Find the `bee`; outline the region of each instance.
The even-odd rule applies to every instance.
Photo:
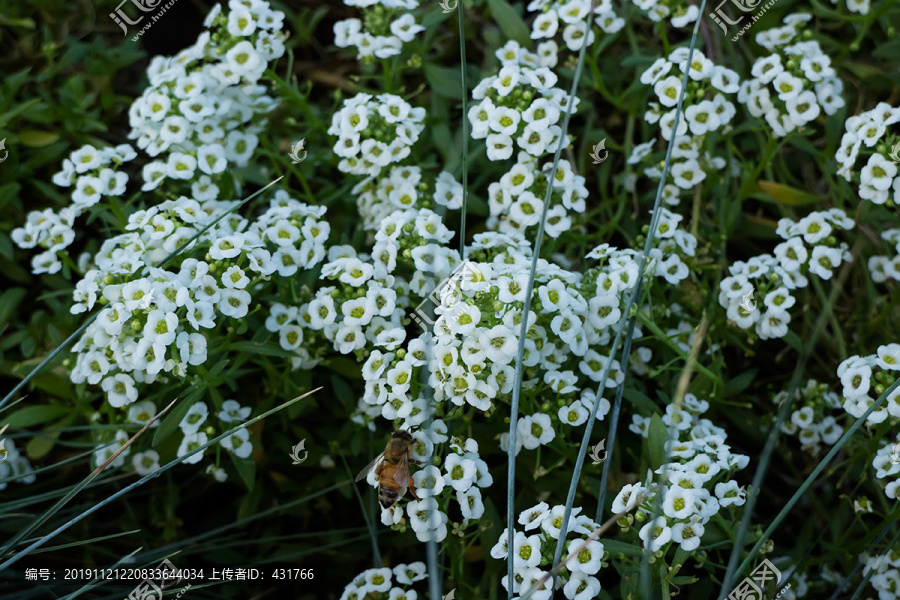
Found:
[[[407,430],[396,430],[392,435],[384,451],[368,464],[355,478],[356,483],[366,477],[370,471],[374,468],[378,483],[378,495],[381,506],[386,509],[391,507],[404,496],[408,488],[414,499],[419,500],[415,493],[409,467],[410,463],[421,465],[425,463],[409,457],[412,447],[418,442]]]

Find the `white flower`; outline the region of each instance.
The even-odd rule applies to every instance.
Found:
[[[104,391],[107,395],[108,400],[111,406],[118,408],[125,406],[132,403],[137,399],[138,395],[134,385],[134,381],[132,377],[123,373],[120,373],[103,379],[101,386]]]
[[[536,413],[536,414],[520,418],[517,425],[518,438],[522,439],[523,447],[527,449],[534,449],[541,445],[546,445],[555,438],[555,430],[552,428],[550,416],[542,413]]]
[[[696,521],[692,518],[689,522],[678,523],[672,526],[671,533],[672,540],[680,544],[681,548],[686,551],[691,551],[696,549],[699,545],[705,529],[702,523]]]
[[[667,524],[665,517],[660,516],[653,520],[646,523],[641,529],[639,533],[640,539],[644,541],[644,546],[652,552],[654,552],[658,550],[672,539],[672,531]]]
[[[191,406],[180,423],[179,426],[185,434],[192,434],[198,432],[203,423],[205,422],[208,416],[208,406],[203,402],[197,402]]]
[[[160,468],[159,461],[159,454],[153,450],[148,450],[143,452],[137,453],[132,457],[132,464],[136,472],[140,475],[147,475],[154,472]]]
[[[150,421],[156,414],[156,408],[153,402],[148,400],[146,400],[130,406],[128,412],[128,420],[133,423],[143,425]],[[159,422],[157,420],[152,426],[158,426]]]
[[[252,451],[252,445],[249,439],[249,432],[243,427],[231,435],[220,440],[220,445],[227,450],[233,453],[240,458],[245,458],[249,457]]]
[[[513,542],[513,558],[515,569],[530,568],[535,567],[539,565],[541,558],[541,545],[540,536],[535,535],[527,536],[521,532],[516,532]]]
[[[660,101],[663,106],[670,107],[676,106],[681,90],[681,82],[680,78],[670,75],[664,79],[657,81],[654,85],[654,90]]]
[[[178,449],[177,454],[179,458],[184,456],[195,450],[201,446],[207,443],[208,439],[206,433],[202,432],[196,432],[185,435]],[[201,461],[205,450],[182,461],[186,464],[195,464]]]
[[[237,422],[243,422],[248,418],[251,412],[251,407],[241,407],[239,403],[232,399],[230,399],[223,402],[222,407],[218,414],[219,419],[224,422],[230,423]]]
[[[477,476],[477,472],[475,462],[468,458],[463,458],[457,454],[449,454],[446,459],[444,465],[447,473],[445,477],[446,482],[458,492],[464,492],[472,486]]]
[[[565,597],[570,600],[591,600],[600,596],[601,584],[595,577],[579,571],[573,571],[570,576],[563,589]]]

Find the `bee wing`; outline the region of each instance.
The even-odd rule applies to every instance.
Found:
[[[398,463],[398,465],[394,475],[394,481],[404,488],[408,487],[409,483],[410,473],[408,457],[408,451],[403,453]]]
[[[355,483],[366,477],[370,471],[380,463],[384,458],[384,453],[381,453],[359,472],[355,479]]]

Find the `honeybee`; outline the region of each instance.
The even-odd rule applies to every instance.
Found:
[[[410,458],[411,449],[418,442],[407,430],[396,430],[392,435],[384,451],[368,464],[355,478],[356,483],[366,477],[374,467],[378,483],[378,495],[381,506],[386,509],[391,507],[404,496],[408,488],[414,499],[419,500],[415,493],[413,485],[413,479],[410,474],[409,463],[420,465],[424,462]]]

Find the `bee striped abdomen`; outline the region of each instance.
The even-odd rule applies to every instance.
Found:
[[[378,491],[379,501],[383,508],[390,508],[399,498],[398,490],[391,489],[381,486]]]

